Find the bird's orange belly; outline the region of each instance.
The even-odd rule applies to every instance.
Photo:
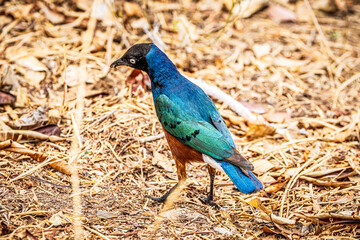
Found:
[[[184,164],[186,163],[195,162],[203,162],[202,153],[184,144],[177,140],[177,139],[164,129],[163,129],[168,143],[171,151],[175,160],[180,162]]]

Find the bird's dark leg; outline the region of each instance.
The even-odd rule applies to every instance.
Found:
[[[146,198],[149,198],[155,201],[160,202],[160,203],[165,202],[168,197],[177,187],[179,183],[177,183],[177,184],[173,186],[173,187],[160,197],[156,197],[149,195],[145,195]]]
[[[208,170],[210,177],[210,189],[208,194],[207,197],[201,197],[200,200],[204,203],[209,204],[211,206],[215,207],[216,209],[220,209],[220,206],[213,201],[214,193],[213,195],[214,185],[214,181],[216,173],[216,169],[208,165]]]
[[[163,195],[162,196],[158,198],[153,196],[147,195],[144,196],[158,202],[165,202],[171,193],[176,189],[184,182],[185,182],[187,175],[186,177],[186,172],[185,163],[184,163],[177,161],[175,157],[174,156],[177,169],[177,173],[179,182],[169,190]]]

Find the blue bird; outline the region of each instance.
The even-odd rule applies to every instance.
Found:
[[[179,182],[186,180],[186,164],[192,162],[204,162],[208,163],[207,167],[210,175],[210,188],[209,195],[200,199],[204,202],[216,207],[219,207],[213,200],[213,188],[216,169],[225,172],[240,191],[249,194],[263,188],[262,184],[251,172],[254,168],[251,162],[246,159],[237,151],[231,135],[223,119],[210,98],[205,94],[203,90],[194,84],[182,75],[168,57],[157,46],[152,43],[142,43],[133,46],[120,58],[110,65],[114,68],[123,65],[144,71],[148,74],[151,80],[152,93],[157,116],[162,126],[171,151],[175,160]],[[164,202],[172,191],[178,186],[178,183],[161,197],[157,198],[152,196],[146,196],[152,199],[160,202]]]

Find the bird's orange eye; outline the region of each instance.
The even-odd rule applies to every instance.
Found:
[[[135,64],[137,62],[135,61],[137,60],[133,59],[128,60],[131,62],[129,63]]]

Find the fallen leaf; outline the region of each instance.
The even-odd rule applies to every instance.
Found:
[[[296,222],[297,221],[293,220],[278,216],[274,214],[260,212],[259,215],[260,213],[261,218],[265,219],[265,220],[279,224],[286,225],[295,225]],[[279,227],[278,225],[277,227]]]
[[[136,93],[140,87],[144,90],[146,90],[150,82],[151,82],[147,74],[145,74],[140,70],[134,69],[131,73],[127,79],[127,81],[131,88],[131,92],[134,93]]]
[[[271,214],[271,211],[269,210],[264,206],[259,198],[256,197],[251,199],[248,201],[248,205],[249,204],[254,207],[258,209],[263,211],[264,213]]]
[[[280,183],[276,183],[266,187],[265,190],[265,192],[270,194],[271,193],[275,193],[282,189],[285,186],[286,182],[278,182]]]
[[[42,126],[34,129],[32,130],[49,136],[60,136],[61,134],[61,130],[57,125],[53,124],[49,124],[49,125]]]
[[[61,211],[55,214],[50,217],[49,222],[54,226],[58,226],[68,224],[70,223],[64,219],[64,215],[62,211]]]
[[[227,229],[222,227],[214,227],[214,229],[213,227],[214,231],[218,232],[218,233],[227,235],[231,236],[234,234]]]
[[[4,91],[0,90],[0,105],[10,105],[14,104],[16,100],[16,96],[13,95]]]
[[[0,80],[0,88],[3,89],[5,85],[6,86],[10,86],[12,91],[13,90],[16,91],[17,89],[21,87],[19,83],[19,79],[18,78],[15,74],[14,71],[14,67],[10,65],[6,65],[1,75]]]
[[[271,4],[268,9],[267,12],[270,18],[275,22],[281,23],[282,22],[295,22],[296,20],[296,14],[293,12],[285,8],[278,5],[273,5]]]
[[[291,114],[290,114],[286,112],[277,112],[273,113],[265,114],[264,117],[267,121],[274,123],[284,123],[288,122],[291,118]]]
[[[278,235],[283,235],[281,231],[275,230],[272,229],[266,226],[263,226],[263,229],[264,233],[270,233]],[[278,239],[275,235],[271,235],[275,237],[276,238],[273,238],[269,237],[269,240],[274,239]]]
[[[18,121],[14,122],[14,125],[18,128],[24,128],[39,125],[42,123],[47,121],[48,120],[45,110],[41,107],[38,108],[26,114],[22,115]]]

